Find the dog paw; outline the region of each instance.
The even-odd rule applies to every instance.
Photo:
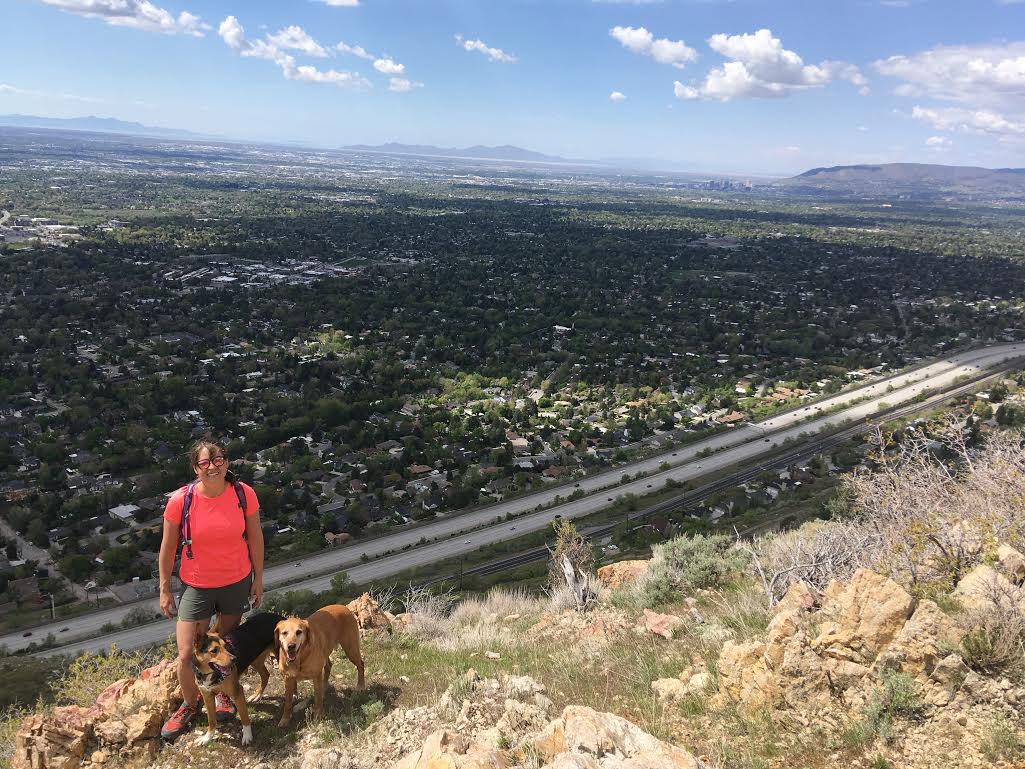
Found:
[[[263,694],[259,693],[260,694],[256,694],[250,695],[247,699],[247,703],[257,703],[262,700]]]
[[[197,737],[194,742],[195,745],[200,746],[205,745],[211,742],[214,738],[214,733],[209,732],[205,732]]]
[[[241,744],[245,747],[253,742],[252,726],[243,726],[242,733]]]

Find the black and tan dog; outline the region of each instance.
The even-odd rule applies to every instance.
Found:
[[[192,665],[206,708],[208,719],[208,730],[196,739],[196,744],[205,744],[213,739],[216,729],[216,714],[215,693],[222,692],[234,702],[242,727],[242,746],[252,743],[252,729],[240,676],[251,666],[261,678],[259,689],[248,701],[257,703],[261,698],[269,679],[269,672],[266,665],[267,657],[275,651],[275,627],[283,618],[275,613],[262,613],[254,616],[225,635],[210,631],[198,637],[195,642]]]

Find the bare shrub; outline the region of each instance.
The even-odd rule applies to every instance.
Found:
[[[966,612],[963,618],[965,626],[971,628],[961,641],[960,654],[969,668],[986,675],[1004,675],[1021,680],[1025,675],[1025,613],[1019,599],[1016,588],[995,581],[986,587],[985,603]]]
[[[458,627],[486,621],[495,614],[500,619],[514,614],[531,615],[540,613],[542,609],[542,600],[521,589],[509,589],[498,587],[491,589],[484,597],[471,597],[464,600],[455,607],[450,616],[451,625]]]
[[[426,587],[411,585],[399,600],[405,612],[412,616],[406,628],[406,633],[422,643],[444,635],[448,627],[448,618],[455,601],[451,591],[436,593]]]

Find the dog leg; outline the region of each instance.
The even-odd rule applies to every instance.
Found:
[[[232,693],[232,699],[235,704],[240,722],[242,726],[242,735],[241,742],[242,746],[246,746],[252,743],[253,739],[251,720],[249,716],[243,689],[239,681]]]
[[[357,688],[361,690],[365,689],[365,662],[361,654],[361,651],[358,645],[348,646],[343,647],[347,657],[351,663],[355,666],[358,674]]]
[[[324,700],[326,684],[326,675],[329,667],[327,665],[313,678],[314,692],[314,716],[317,718],[322,718],[324,713]]]
[[[208,720],[207,731],[197,737],[195,741],[195,745],[205,745],[215,738],[216,724],[216,709],[215,692],[211,690],[200,689],[203,699]]]
[[[290,723],[293,711],[294,698],[297,687],[297,678],[292,676],[285,676],[285,688],[282,714],[278,724],[279,728],[284,728]]]
[[[248,702],[253,703],[259,702],[262,698],[264,692],[269,680],[270,675],[266,665],[267,660],[272,650],[270,648],[255,660],[251,667],[260,675],[260,685],[256,693],[248,698]]]

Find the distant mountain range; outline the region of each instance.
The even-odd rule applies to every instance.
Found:
[[[350,145],[342,147],[342,150],[397,154],[484,159],[558,163],[572,162],[564,158],[532,151],[510,145],[496,146],[492,147],[479,145],[465,148],[446,148],[429,145],[410,145],[393,142],[379,145]]]
[[[830,194],[881,196],[936,196],[951,195],[993,198],[1025,198],[1025,169],[1015,168],[994,169],[966,166],[950,166],[934,164],[893,163],[877,165],[853,165],[811,169],[797,176],[776,182],[776,186],[784,187],[791,191]]]
[[[85,117],[59,118],[14,114],[0,115],[0,126],[86,131],[182,139],[196,138],[201,135],[182,129],[177,129],[147,126],[140,123],[92,116]]]

